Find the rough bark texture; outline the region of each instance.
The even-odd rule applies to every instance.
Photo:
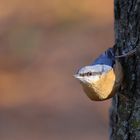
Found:
[[[111,131],[110,140],[140,140],[140,43],[139,39],[140,35],[140,0],[114,0],[115,18],[115,30],[116,54],[120,54],[128,52],[134,49],[134,48],[138,48],[136,54],[128,57],[122,58],[121,57],[120,61],[123,67],[124,73],[124,82],[123,82],[119,92],[117,94],[113,99],[112,108],[111,107],[110,123]]]

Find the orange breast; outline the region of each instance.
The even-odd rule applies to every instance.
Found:
[[[118,63],[116,63],[115,67],[109,71],[105,74],[101,75],[101,76],[100,80],[99,80],[94,83],[89,84],[89,85],[81,83],[85,92],[87,95],[91,100],[100,101],[108,99],[114,96],[116,92],[117,89],[119,88],[122,81],[122,77],[123,78],[121,65]]]

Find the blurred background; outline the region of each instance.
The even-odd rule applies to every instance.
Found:
[[[0,115],[0,140],[107,140],[109,137],[109,119],[108,114],[111,100],[100,102],[94,102],[87,98],[80,85],[73,75],[79,68],[90,63],[102,52],[113,45],[114,40],[113,25],[113,0],[108,0],[104,1],[100,0],[47,0],[0,0]]]

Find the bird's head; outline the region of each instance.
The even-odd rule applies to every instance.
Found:
[[[100,64],[96,65],[86,66],[82,68],[78,71],[76,75],[73,76],[80,81],[82,83],[86,85],[88,85],[96,83],[96,81],[99,81],[101,76],[102,75],[106,74],[108,71],[112,69],[113,68],[107,65],[98,65]]]
[[[95,100],[97,101],[104,100],[111,97],[112,95],[110,96],[112,90],[114,85],[115,79],[114,71],[111,66],[105,65],[101,65],[97,64],[99,65],[84,66],[86,67],[81,68],[75,76],[75,78],[79,80],[82,85],[85,92],[91,100]]]

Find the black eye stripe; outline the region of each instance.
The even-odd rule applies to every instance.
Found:
[[[86,76],[92,76],[101,74],[101,72],[89,72],[85,73],[80,73],[79,75],[83,77]]]

